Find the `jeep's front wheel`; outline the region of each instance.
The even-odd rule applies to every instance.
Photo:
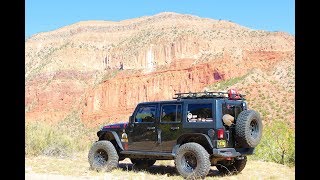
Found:
[[[110,141],[102,140],[103,141],[98,141],[93,144],[88,154],[88,159],[90,166],[91,169],[99,171],[106,171],[106,172],[110,171],[118,166],[118,163],[119,157],[115,148],[111,142]]]
[[[138,169],[146,169],[153,165],[156,161],[157,160],[149,159],[134,159],[132,158],[130,159],[134,166],[135,167]]]
[[[227,174],[231,175],[240,173],[245,167],[246,166],[247,158],[246,156],[243,156],[242,159],[233,159],[235,160],[231,163],[221,162],[216,165],[216,167],[219,171],[219,172],[223,174]]]
[[[190,179],[205,178],[206,176],[209,172],[211,164],[209,158],[209,154],[200,144],[192,142],[181,145],[177,151],[175,159],[175,165],[177,170],[180,174],[182,177]]]

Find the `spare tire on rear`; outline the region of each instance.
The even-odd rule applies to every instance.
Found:
[[[237,144],[241,147],[251,148],[256,147],[259,143],[261,139],[262,135],[262,130],[263,126],[262,125],[262,121],[259,113],[253,110],[244,110],[238,115],[235,127]]]

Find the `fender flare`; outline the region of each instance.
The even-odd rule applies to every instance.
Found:
[[[176,153],[176,152],[180,146],[184,141],[185,140],[190,137],[190,136],[195,137],[195,136],[200,137],[204,140],[209,144],[209,148],[212,149],[213,149],[213,145],[211,140],[209,136],[205,134],[201,133],[191,133],[187,134],[184,134],[180,136],[177,140],[177,142],[175,146],[174,146],[172,150],[172,153],[175,157]],[[192,140],[191,142],[193,142]]]
[[[115,131],[101,131],[97,133],[99,134],[99,140],[103,139],[103,137],[107,134],[109,135],[107,136],[112,136],[115,140],[118,145],[123,152],[124,148],[123,148],[122,144],[118,135]]]

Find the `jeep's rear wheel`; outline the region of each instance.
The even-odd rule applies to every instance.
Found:
[[[88,159],[91,169],[99,171],[106,171],[106,172],[110,171],[118,166],[118,163],[119,157],[115,148],[111,142],[103,140],[104,141],[98,141],[93,144],[90,150],[88,155]]]
[[[156,162],[156,160],[150,159],[134,159],[132,158],[130,159],[133,164],[133,166],[137,168],[138,169],[146,169],[151,166]]]
[[[246,110],[241,112],[238,116],[236,123],[235,132],[236,130],[236,140],[240,147],[248,147],[252,148],[257,146],[259,143],[261,139],[262,135],[262,121],[260,116],[259,113],[253,110]]]
[[[200,178],[205,178],[206,176],[209,172],[211,164],[209,158],[209,154],[200,144],[192,142],[181,145],[177,151],[175,159],[175,163],[177,171],[185,178],[191,179]]]
[[[233,159],[235,160],[231,163],[227,163],[226,161],[221,162],[216,165],[216,168],[223,174],[227,174],[231,175],[240,173],[245,167],[246,166],[247,158],[246,156],[243,156],[243,159]]]

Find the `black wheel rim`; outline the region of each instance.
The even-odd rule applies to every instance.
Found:
[[[105,166],[108,160],[108,155],[106,151],[102,149],[100,149],[96,151],[94,155],[94,163],[99,166]]]
[[[254,118],[254,120],[250,122],[250,127],[251,137],[255,139],[258,137],[259,131],[259,127],[257,122]]]
[[[194,171],[194,170],[197,166],[197,159],[195,154],[191,152],[186,152],[188,153],[185,153],[181,160],[182,167],[184,170],[185,171],[190,173]]]

